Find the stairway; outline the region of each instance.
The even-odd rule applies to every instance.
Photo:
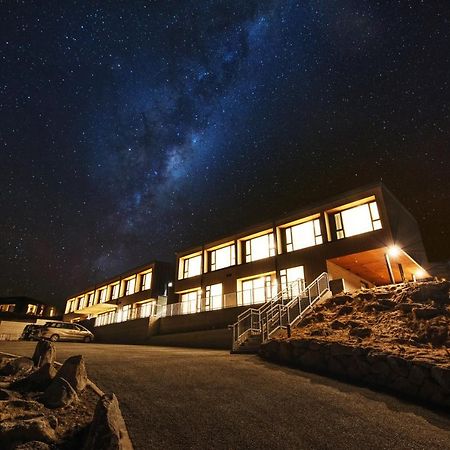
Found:
[[[257,353],[261,344],[267,341],[280,331],[296,325],[306,313],[312,309],[315,303],[325,296],[330,293],[328,273],[324,272],[305,288],[299,292],[292,289],[291,285],[279,292],[268,302],[257,309],[251,307],[239,315],[237,322],[230,326],[233,332],[232,353]],[[288,295],[293,292],[299,293],[293,298]],[[294,284],[298,285],[298,280]]]

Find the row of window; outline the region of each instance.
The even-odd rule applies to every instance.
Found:
[[[156,303],[153,301],[149,301],[143,303],[126,305],[117,309],[116,311],[112,311],[105,313],[101,314],[96,317],[95,326],[100,326],[109,324],[113,323],[117,323],[129,320],[148,317],[155,314],[156,307]]]
[[[221,283],[206,286],[204,293],[200,287],[181,294],[180,299],[181,310],[178,314],[185,314],[220,309],[228,307],[249,305],[263,303],[269,300],[278,293],[278,282],[275,272],[268,274],[258,275],[249,279],[237,280],[236,292],[223,294],[223,287]],[[280,270],[279,277],[281,284],[281,289],[286,296],[291,297],[299,293],[304,287],[304,266],[298,266]]]
[[[121,297],[133,294],[134,293],[151,289],[152,279],[152,271],[145,272],[139,273],[125,279],[102,287],[74,298],[67,301],[65,313],[73,312],[82,308],[92,306],[99,303],[104,303],[111,300],[115,300]]]
[[[236,257],[241,252],[241,258],[243,263],[251,262],[277,255],[275,240],[275,235],[272,230],[264,234],[254,237],[241,239],[237,242],[227,243],[219,248],[205,251],[207,266],[203,270],[213,271],[232,266],[236,264]],[[380,229],[382,228],[381,222],[376,201],[371,201],[364,204],[347,208],[327,216],[327,220],[332,218],[330,226],[334,226],[334,235],[329,239],[340,239]],[[315,217],[309,220],[295,223],[289,226],[279,226],[282,251],[290,252],[321,244],[324,242],[320,217]],[[178,279],[183,279],[200,275],[202,271],[203,258],[202,251],[179,259]]]

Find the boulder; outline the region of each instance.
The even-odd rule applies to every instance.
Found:
[[[414,317],[417,319],[424,319],[428,320],[440,315],[443,315],[444,313],[445,312],[440,309],[434,308],[413,308],[412,312],[413,312]]]
[[[55,376],[56,374],[56,369],[52,366],[54,364],[46,363],[37,370],[33,372],[25,377],[12,383],[11,388],[20,391],[44,391],[49,385]]]
[[[19,419],[3,421],[0,424],[0,448],[10,448],[15,444],[24,443],[30,441],[39,441],[51,444],[56,441],[56,437],[54,429],[47,418],[43,417],[36,417],[23,420]]]
[[[42,403],[49,408],[57,408],[69,405],[73,402],[78,400],[78,396],[76,392],[68,381],[61,377],[59,378],[55,378],[48,387],[43,394],[41,398]]]
[[[24,374],[30,372],[34,367],[32,359],[25,357],[19,357],[11,360],[4,366],[0,372],[0,375],[5,375],[7,376],[19,374]]]
[[[440,304],[449,304],[449,298],[450,282],[446,282],[432,283],[423,284],[418,286],[416,290],[410,294],[411,298],[415,301],[420,303],[424,303],[430,300],[432,300]]]
[[[357,337],[363,339],[369,337],[371,334],[371,330],[370,328],[362,327],[357,327],[350,329],[350,331],[349,332],[351,336]]]
[[[85,388],[87,384],[88,379],[84,360],[81,354],[76,356],[73,356],[67,359],[62,366],[58,371],[55,378],[63,378],[70,383],[73,388],[77,393],[81,393]]]
[[[337,314],[338,316],[350,314],[353,312],[353,307],[349,305],[344,305],[338,310]]]
[[[11,391],[12,390],[5,389],[1,388],[3,389],[0,389],[0,400],[14,400],[18,399],[17,395],[16,393]]]
[[[84,450],[89,450],[93,449],[100,450],[132,450],[132,446],[119,406],[116,396],[113,394],[108,395],[104,395],[97,403],[87,439],[84,446]]]
[[[56,354],[55,346],[51,341],[41,340],[37,342],[32,359],[35,366],[40,367],[48,363],[53,364],[55,360]]]
[[[337,329],[342,329],[346,328],[346,325],[342,322],[336,319],[331,322],[331,328],[336,330]]]

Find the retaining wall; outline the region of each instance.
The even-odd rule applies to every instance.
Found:
[[[429,360],[413,359],[387,353],[371,348],[352,346],[334,342],[327,342],[311,339],[293,339],[284,341],[273,340],[261,345],[260,356],[270,361],[282,363],[301,368],[310,371],[328,375],[375,387],[384,388],[410,398],[446,408],[450,407],[450,367],[437,366]]]

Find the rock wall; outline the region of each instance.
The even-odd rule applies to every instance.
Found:
[[[312,339],[292,339],[288,340],[274,340],[261,345],[260,356],[270,361],[291,365],[310,371],[333,376],[373,387],[383,388],[413,399],[446,408],[450,407],[450,368],[437,365],[428,360],[413,359],[380,351],[372,348],[344,344],[336,342],[329,342]]]

